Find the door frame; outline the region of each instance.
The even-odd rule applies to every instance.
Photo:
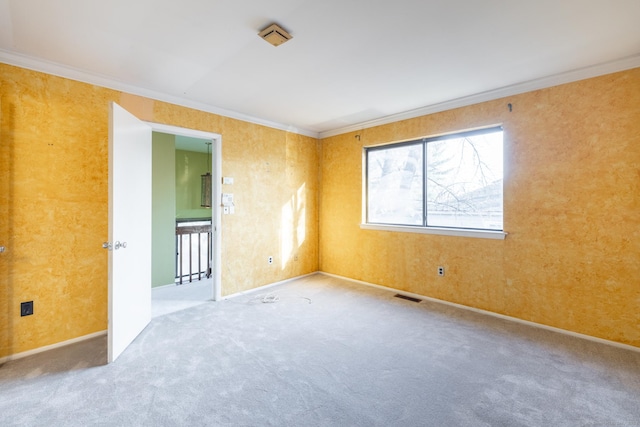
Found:
[[[212,221],[212,244],[213,248],[212,259],[212,271],[213,285],[211,295],[211,299],[215,301],[221,300],[221,211],[220,203],[222,188],[222,137],[220,134],[151,122],[144,121],[150,126],[153,132],[157,132],[188,137],[211,140],[212,144],[211,156],[212,174],[212,213],[211,217]]]

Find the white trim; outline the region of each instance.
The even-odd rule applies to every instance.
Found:
[[[32,70],[145,97],[255,124],[320,139],[413,118],[510,96],[630,69],[640,67],[640,55],[633,56],[613,61],[524,82],[455,99],[388,116],[322,132],[317,132],[259,118],[228,110],[222,108],[118,81],[110,77],[30,56],[0,49],[0,62]]]
[[[115,80],[108,76],[41,59],[18,53],[0,49],[0,62],[6,64],[41,72],[56,76],[141,96],[218,115],[289,132],[303,135],[318,138],[318,132],[300,128],[259,118],[207,104],[150,89],[144,88]]]
[[[217,301],[221,300],[222,290],[222,212],[221,205],[222,183],[222,138],[220,135],[212,145],[212,156],[215,156],[212,160],[212,167],[215,183],[212,189],[213,193],[212,200],[212,221],[215,226],[213,233],[213,243],[214,247],[212,263],[213,293],[212,297],[213,301]]]
[[[144,122],[152,127],[152,131],[209,140],[212,140],[212,172],[214,183],[213,187],[211,221],[212,219],[213,233],[213,284],[211,298],[214,302],[221,299],[221,289],[222,285],[221,276],[222,265],[221,258],[221,234],[222,230],[221,213],[220,205],[216,202],[221,200],[222,164],[222,136],[217,133],[192,129],[152,122]]]
[[[239,292],[225,296],[221,299],[225,300],[232,299],[237,297],[246,295],[254,293],[259,291],[263,291],[272,287],[284,284],[307,277],[315,275],[321,273],[319,270],[314,272],[310,273],[304,275],[298,276],[280,281],[254,288],[244,291]]]
[[[630,345],[574,332],[521,319],[451,302],[375,284],[321,271],[318,271],[269,284],[256,288],[229,295],[222,298],[224,300],[230,299],[264,290],[296,280],[319,274],[343,280],[362,285],[376,288],[411,297],[458,308],[525,325],[555,332],[574,337],[579,338],[636,352],[640,352],[640,348]],[[50,350],[62,347],[108,334],[105,330],[58,343],[19,353],[0,358],[0,365],[6,362],[19,359]]]
[[[167,285],[152,286],[152,291],[155,290],[170,287],[175,287],[176,285],[175,281],[174,283],[166,284]]]
[[[107,335],[107,330],[103,330],[98,332],[75,338],[54,344],[49,345],[30,350],[24,352],[18,353],[0,358],[0,365],[9,361],[16,360],[47,351],[73,344],[88,340],[94,338]]]
[[[318,137],[322,139],[351,132],[356,132],[364,129],[427,115],[511,96],[586,79],[640,67],[640,54],[630,57],[549,76],[499,88],[435,104],[404,112],[327,131],[320,132]]]
[[[640,353],[640,347],[634,346],[579,333],[513,317],[477,308],[426,296],[371,283],[325,272],[319,272],[320,274],[367,286],[376,288],[407,296],[432,302],[454,307],[465,310],[529,326],[562,334],[565,335],[615,347]]]
[[[434,227],[410,226],[388,225],[371,224],[361,223],[359,228],[363,229],[394,232],[404,232],[408,233],[427,234],[452,236],[461,237],[482,238],[487,239],[504,240],[508,233],[501,231],[485,230],[463,229],[454,229]]]
[[[200,139],[205,139],[207,140],[219,138],[222,136],[217,133],[186,128],[176,126],[153,122],[144,122],[152,127],[154,132],[157,132],[183,136]]]

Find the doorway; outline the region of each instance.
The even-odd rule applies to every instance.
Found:
[[[164,125],[143,122],[114,102],[109,102],[109,216],[108,241],[101,246],[108,250],[108,363],[115,361],[118,357],[151,321],[152,215],[152,131],[210,139],[212,146],[212,169],[216,184],[209,186],[211,200],[220,200],[221,180],[221,135]],[[220,296],[220,209],[217,203],[211,203],[214,241],[212,262],[213,270],[211,286],[209,290],[210,299],[217,300]]]
[[[207,301],[220,299],[220,232],[221,212],[219,205],[221,186],[221,136],[217,134],[147,122],[153,130],[153,196],[152,283],[152,318],[201,304]],[[178,240],[178,229],[190,224],[197,224],[202,229],[209,227],[212,232],[188,237],[186,245]],[[211,174],[211,188],[210,207],[201,207],[200,180],[205,171]],[[190,262],[194,264],[195,270],[191,270]]]

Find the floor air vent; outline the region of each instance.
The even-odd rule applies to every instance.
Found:
[[[400,294],[396,294],[394,297],[418,303],[422,301],[421,299],[415,298]]]

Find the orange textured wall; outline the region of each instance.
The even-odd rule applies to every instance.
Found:
[[[320,267],[322,271],[399,289],[630,345],[640,346],[640,68],[617,73],[337,136],[322,140],[320,231]],[[360,229],[362,198],[362,147],[483,126],[503,123],[505,134],[504,228],[509,234],[504,241],[457,237],[386,232]],[[438,278],[436,271],[438,265],[446,266],[446,275]]]
[[[0,64],[0,245],[9,248],[0,258],[0,358],[105,330],[107,326],[107,254],[100,245],[107,238],[108,214],[108,102],[115,101],[143,120],[222,134],[223,157],[222,174],[236,178],[232,190],[235,194],[236,214],[223,216],[222,233],[222,294],[226,295],[318,270],[318,180],[319,142],[315,139],[111,90],[16,67]],[[20,317],[20,302],[34,300],[34,316]],[[275,263],[269,267],[265,258],[274,255]]]
[[[318,270],[405,290],[640,347],[640,115],[640,70],[636,69],[360,131],[330,138],[319,143],[315,139],[2,64],[0,66],[0,245],[9,248],[0,259],[0,358],[106,329],[107,319],[107,257],[100,245],[107,235],[108,101],[115,101],[144,120],[223,134],[223,175],[235,177],[236,214],[222,217],[222,287],[225,295]],[[510,235],[503,241],[360,230],[362,146],[476,127],[502,122],[505,129],[505,229]],[[21,318],[18,303],[34,299],[35,315]],[[437,264],[447,267],[447,275],[441,279],[434,274]],[[268,254],[276,257],[273,267],[266,264]]]

